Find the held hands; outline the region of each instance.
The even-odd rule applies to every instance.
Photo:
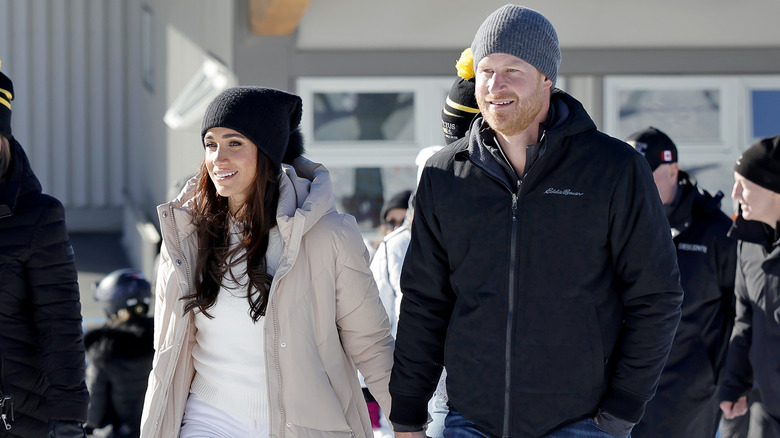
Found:
[[[747,400],[746,396],[741,396],[736,402],[728,401],[724,401],[720,403],[720,407],[724,414],[725,418],[730,420],[735,418],[739,416],[745,415],[748,411]]]
[[[81,423],[73,421],[50,421],[50,428],[48,438],[86,438],[86,433]]]

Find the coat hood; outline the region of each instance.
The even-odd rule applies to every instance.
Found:
[[[20,198],[31,193],[40,193],[42,189],[40,184],[31,167],[28,159],[21,145],[12,137],[10,142],[11,150],[11,161],[6,179],[0,182],[0,219],[12,215]]]
[[[714,214],[714,212],[720,210],[721,200],[725,195],[720,191],[713,196],[711,194],[699,187],[695,178],[684,171],[680,171],[678,178],[678,193],[673,204],[667,208],[667,217],[672,229],[672,233],[675,237],[683,232],[691,226],[694,207],[707,215]]]
[[[332,212],[336,212],[336,205],[330,175],[327,169],[321,164],[313,162],[302,156],[294,160],[292,165],[283,164],[280,176],[280,194],[277,209],[277,223],[284,240],[288,242],[294,230],[298,232],[305,233],[325,215]],[[190,211],[199,176],[197,175],[188,180],[177,197],[169,203],[176,210]],[[185,236],[195,231],[191,224],[181,229]]]
[[[772,251],[774,247],[780,247],[780,220],[777,224],[774,229],[769,225],[759,221],[749,220],[744,219],[742,215],[741,206],[740,206],[738,214],[731,228],[727,235],[732,238],[762,245],[768,252]]]

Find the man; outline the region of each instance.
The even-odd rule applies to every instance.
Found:
[[[736,241],[726,236],[733,221],[719,209],[724,193],[718,192],[714,197],[697,186],[695,179],[679,169],[677,147],[667,135],[653,126],[630,135],[626,141],[644,155],[653,173],[653,177],[667,216],[676,248],[682,286],[685,293],[681,317],[669,357],[662,373],[656,394],[647,406],[642,421],[633,429],[632,438],[654,437],[675,438],[711,438],[716,435],[720,418],[716,387],[725,359],[725,354],[733,322],[734,279],[736,263]]]
[[[780,136],[760,140],[744,152],[736,162],[734,176],[735,182],[731,197],[739,202],[739,214],[729,236],[739,239],[735,289],[736,299],[736,318],[728,352],[724,380],[720,387],[720,406],[726,418],[731,419],[747,413],[747,395],[755,386],[771,424],[766,425],[774,431],[764,431],[765,436],[780,437],[780,312]],[[755,433],[751,424],[751,436]]]
[[[401,277],[403,295],[390,391],[393,398],[390,420],[398,437],[423,437],[427,403],[445,365],[450,409],[445,425],[445,436],[562,437],[585,432],[589,436],[627,436],[654,392],[679,320],[682,296],[674,249],[663,210],[646,161],[630,145],[599,132],[579,101],[554,87],[561,57],[555,28],[537,11],[509,4],[491,14],[481,25],[471,45],[476,76],[475,93],[482,114],[473,121],[468,136],[448,146],[428,160],[416,193],[412,237]]]

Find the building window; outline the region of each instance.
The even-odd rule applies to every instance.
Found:
[[[667,133],[677,145],[681,169],[686,170],[696,178],[701,186],[713,193],[719,190],[725,192],[726,200],[720,206],[728,214],[733,213],[733,206],[728,197],[733,181],[733,164],[742,151],[761,138],[780,134],[780,76],[768,75],[700,76],[621,76],[605,76],[604,85],[604,131],[622,140],[635,131],[653,126]]]
[[[441,111],[447,95],[455,79],[455,75],[446,77],[418,77],[388,78],[366,77],[302,78],[298,80],[297,90],[303,101],[302,128],[306,142],[306,156],[316,162],[323,163],[330,170],[339,211],[355,216],[367,242],[374,242],[381,231],[380,210],[385,201],[400,191],[415,189],[417,167],[415,160],[420,150],[433,145],[445,145],[441,125]]]
[[[312,97],[313,101],[312,139],[318,142],[371,141],[414,142],[414,109],[415,97],[413,92],[313,92]]]
[[[650,126],[654,126],[668,134],[679,147],[683,146],[688,149],[727,150],[737,142],[738,132],[735,122],[737,99],[737,90],[730,86],[730,78],[710,77],[682,77],[610,76],[605,79],[604,119],[606,132],[618,138],[625,138],[632,133]]]

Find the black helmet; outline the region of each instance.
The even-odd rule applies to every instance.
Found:
[[[152,296],[150,283],[140,271],[129,268],[113,271],[96,284],[94,298],[101,303],[106,314],[110,318],[118,313],[120,309],[128,309],[131,315],[144,316],[148,311]]]

